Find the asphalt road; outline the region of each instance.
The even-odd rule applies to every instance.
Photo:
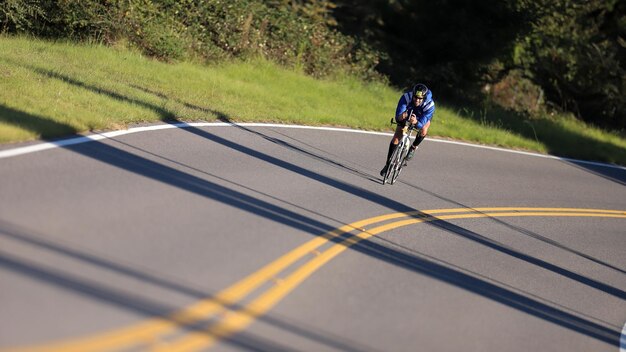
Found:
[[[315,129],[237,126],[187,127],[133,133],[0,159],[0,348],[31,347],[59,350],[140,350],[375,351],[618,351],[626,314],[626,170],[430,140],[424,142],[395,185],[382,185],[378,176],[391,136]]]

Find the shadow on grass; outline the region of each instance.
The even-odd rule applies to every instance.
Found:
[[[318,236],[335,227],[276,205],[153,161],[101,142],[92,142],[86,144],[73,146],[66,149],[110,165],[225,204],[285,225]],[[549,304],[534,299],[531,294],[516,292],[465,273],[445,267],[414,255],[408,255],[392,248],[368,242],[354,248],[377,258],[420,274],[425,274],[456,286],[479,294],[524,312],[616,346],[619,340],[619,331],[586,319],[583,315],[558,309],[556,303]],[[187,126],[184,130],[205,139],[266,162],[280,168],[300,175],[381,206],[400,212],[416,211],[404,204],[340,180],[282,160],[195,127]],[[481,235],[444,221],[436,221],[429,224],[486,246],[495,250],[619,297],[624,298],[624,292],[506,247]],[[62,275],[48,270],[40,270],[27,263],[23,263],[14,258],[9,258],[0,263],[5,266],[48,281],[60,282],[87,294],[93,294],[93,287],[75,284],[73,279],[65,280]],[[148,304],[144,310],[143,302],[135,302],[130,298],[131,308],[145,311],[149,314],[162,314],[163,309],[154,309]],[[111,93],[65,77],[55,77],[105,95]],[[124,303],[116,292],[108,292],[103,287],[105,294],[95,293],[96,298],[111,298],[114,303]],[[45,118],[24,114],[23,118],[41,120]],[[179,123],[164,114],[164,121]],[[115,93],[114,98],[123,100],[128,98]],[[291,144],[283,142],[282,146],[291,148]],[[422,218],[428,214],[419,214],[415,217]],[[228,121],[228,116],[217,114]]]
[[[59,123],[52,120],[36,116],[0,104],[0,122],[12,125],[32,132],[44,139],[48,139],[71,136],[76,134],[78,131],[73,127],[66,124]]]

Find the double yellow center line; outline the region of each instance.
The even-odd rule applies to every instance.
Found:
[[[185,308],[167,317],[151,319],[132,326],[80,339],[49,344],[27,349],[41,351],[106,351],[137,347],[156,350],[163,349],[169,351],[189,351],[209,348],[217,342],[244,329],[259,317],[267,312],[283,298],[322,266],[353,245],[378,234],[400,227],[431,221],[474,218],[535,216],[544,217],[583,217],[626,218],[626,211],[593,209],[561,208],[506,208],[466,208],[442,209],[395,213],[369,218],[346,225],[314,238],[289,252],[247,277],[214,296],[207,298]],[[210,319],[215,321],[199,328],[194,325]],[[189,327],[187,332],[180,336],[180,330]],[[246,299],[250,299],[249,303],[241,303]]]

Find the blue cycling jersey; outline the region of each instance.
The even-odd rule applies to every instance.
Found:
[[[399,122],[398,117],[404,112],[412,108],[412,112],[416,115],[418,121],[417,126],[418,129],[421,129],[426,123],[432,119],[435,109],[435,104],[432,98],[432,92],[429,90],[426,95],[426,97],[421,104],[417,108],[412,106],[413,91],[407,91],[401,96],[396,109],[396,121]]]

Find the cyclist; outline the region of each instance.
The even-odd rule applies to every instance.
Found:
[[[390,143],[385,166],[380,172],[380,176],[384,176],[388,168],[391,155],[402,137],[402,131],[407,122],[416,126],[419,130],[414,142],[411,147],[406,159],[409,160],[413,157],[418,146],[423,140],[427,134],[435,109],[435,105],[432,97],[432,93],[425,84],[418,83],[400,97],[396,110],[395,119],[397,123],[397,127],[394,135]]]

